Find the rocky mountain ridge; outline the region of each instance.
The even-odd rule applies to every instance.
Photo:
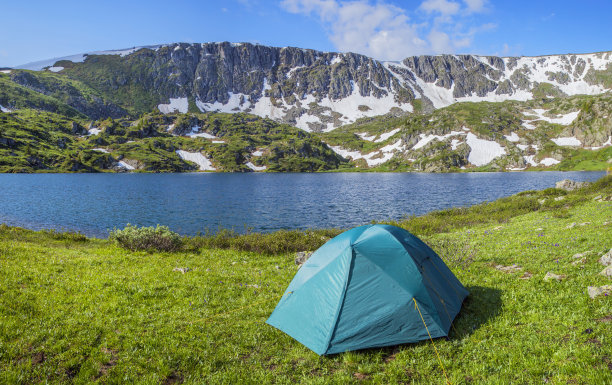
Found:
[[[110,95],[126,87],[139,87],[153,96],[149,105],[166,112],[187,112],[190,105],[202,111],[247,112],[296,126],[308,131],[329,131],[362,118],[390,113],[408,113],[442,108],[457,102],[478,101],[530,100],[538,97],[600,94],[612,89],[612,52],[534,57],[503,57],[468,55],[444,55],[409,57],[400,62],[383,62],[359,54],[326,52],[292,47],[279,48],[253,44],[224,42],[196,44],[181,43],[73,56],[65,59],[23,67],[55,72],[83,82]]]
[[[247,126],[235,133],[238,146],[236,161],[222,161],[224,170],[310,170],[329,169],[318,162],[322,159],[333,159],[331,169],[338,167],[374,168],[384,170],[444,171],[461,169],[512,170],[553,167],[564,169],[575,167],[577,161],[568,166],[568,159],[589,159],[602,167],[612,144],[612,53],[509,58],[468,55],[445,55],[410,57],[400,62],[382,62],[354,53],[333,53],[290,47],[279,48],[243,43],[225,43],[195,44],[181,43],[71,56],[0,71],[0,112],[9,112],[30,109],[50,111],[80,122],[109,118],[136,121],[139,116],[147,113],[187,117],[181,121],[192,121],[194,114],[205,112],[248,113],[309,131],[351,164],[341,164],[312,141],[317,150],[313,154],[319,161],[297,166],[294,159],[279,166],[248,154],[267,151],[265,147],[253,148],[240,138],[250,136]],[[170,133],[188,138],[182,141],[184,156],[199,162],[214,160],[215,151],[189,152],[192,128],[203,126],[195,120],[188,127],[169,129]],[[276,159],[297,156],[304,150],[292,148]],[[150,171],[166,169],[160,165],[150,167]],[[287,134],[278,134],[275,140],[282,140]],[[144,133],[137,140],[151,136]]]

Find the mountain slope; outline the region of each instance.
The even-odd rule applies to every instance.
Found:
[[[347,169],[438,171],[458,170],[607,169],[612,137],[612,53],[506,58],[466,55],[412,56],[400,62],[382,62],[354,53],[333,53],[290,47],[280,48],[249,44],[216,43],[194,44],[179,43],[71,56],[0,71],[0,114],[14,114],[0,121],[0,128],[9,127],[1,139],[7,143],[14,138],[5,134],[13,129],[32,130],[32,120],[38,129],[52,131],[59,129],[44,122],[44,112],[38,118],[32,109],[51,112],[51,121],[64,120],[75,144],[82,147],[85,142],[113,153],[106,163],[92,165],[89,158],[68,164],[51,159],[32,164],[6,160],[3,170],[122,170],[133,167],[149,171],[219,170],[232,171],[307,171]],[[111,130],[102,129],[100,136],[82,138],[85,126],[94,128],[107,125]],[[134,162],[118,168],[123,156]],[[213,146],[214,142],[226,141],[227,146]],[[115,119],[115,123],[105,123],[106,117]]]
[[[510,58],[470,55],[448,55],[409,57],[400,62],[382,62],[354,53],[333,53],[290,47],[279,48],[243,43],[215,43],[193,44],[178,43],[174,44],[76,56],[54,63],[53,71],[84,83],[103,93],[106,98],[136,113],[148,112],[157,107],[163,111],[210,111],[233,112],[242,111],[290,124],[309,131],[327,131],[353,122],[358,118],[385,114],[391,111],[411,112],[445,107],[456,102],[479,101],[529,100],[544,97],[603,93],[612,88],[612,52],[589,54]]]

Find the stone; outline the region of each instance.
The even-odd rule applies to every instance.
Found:
[[[177,267],[172,270],[176,272],[181,272],[183,274],[192,270],[193,269],[191,269],[187,267]]]
[[[533,276],[532,274],[528,272],[524,272],[523,276],[519,277],[519,279],[529,279]]]
[[[612,278],[612,265],[608,266],[603,270],[599,273],[599,274],[609,278]]]
[[[296,252],[295,264],[299,266],[303,265],[310,257],[313,253],[311,252],[306,251]]]
[[[584,252],[575,254],[571,257],[574,259],[577,259],[585,257],[588,255],[593,253],[593,251],[586,251]]]
[[[606,254],[602,255],[600,259],[597,261],[601,264],[605,266],[609,266],[612,265],[612,249],[610,249]]]
[[[589,225],[592,223],[590,222],[583,222],[585,223],[580,223],[579,227],[580,226],[584,226]]]
[[[570,229],[576,226],[577,225],[576,222],[573,222],[567,226],[566,229]]]
[[[560,201],[565,199],[565,196],[560,196],[553,199],[556,201]]]
[[[571,264],[574,265],[582,264],[586,263],[586,258],[583,257],[583,258],[578,259],[572,262]]]
[[[608,295],[612,294],[612,285],[605,285],[600,287],[594,286],[588,286],[587,290],[589,297],[593,299],[597,297],[597,296],[604,295],[608,296]]]
[[[558,275],[548,271],[544,277],[544,281],[546,281],[555,280],[560,281],[566,278],[566,275],[560,274],[562,275]]]
[[[571,191],[588,186],[591,183],[587,182],[578,182],[567,179],[562,180],[558,182],[557,181],[555,186],[557,189],[561,189],[567,191]]]
[[[516,264],[514,264],[509,266],[497,265],[496,264],[495,269],[508,273],[516,272],[522,270],[522,269],[523,268]]]

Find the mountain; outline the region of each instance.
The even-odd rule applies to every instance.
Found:
[[[290,47],[280,48],[249,44],[221,43],[187,44],[183,43],[95,52],[26,65],[21,69],[3,70],[0,74],[0,105],[3,111],[25,108],[40,109],[79,119],[137,119],[139,115],[158,111],[165,114],[214,112],[251,114],[312,132],[339,154],[361,168],[381,168],[439,171],[464,168],[523,169],[527,167],[555,167],[568,158],[599,158],[599,149],[610,145],[612,134],[608,93],[612,87],[612,52],[511,58],[470,55],[411,56],[400,62],[384,62],[353,53],[333,53]]]

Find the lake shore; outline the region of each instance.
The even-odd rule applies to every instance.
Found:
[[[339,230],[285,231],[266,234],[223,234],[184,238],[179,252],[128,251],[105,239],[91,239],[75,233],[28,230],[0,225],[0,372],[1,383],[68,382],[193,383],[444,383],[444,378],[430,341],[392,347],[320,357],[281,332],[263,323],[297,270],[294,252],[316,248]],[[432,245],[470,292],[448,338],[434,341],[451,383],[533,383],[537,382],[606,384],[612,382],[610,343],[612,339],[610,294],[589,298],[588,288],[609,285],[610,279],[599,274],[604,267],[597,260],[612,247],[612,177],[608,176],[585,188],[569,192],[556,189],[522,192],[509,197],[470,207],[448,209],[389,223],[404,227]]]

